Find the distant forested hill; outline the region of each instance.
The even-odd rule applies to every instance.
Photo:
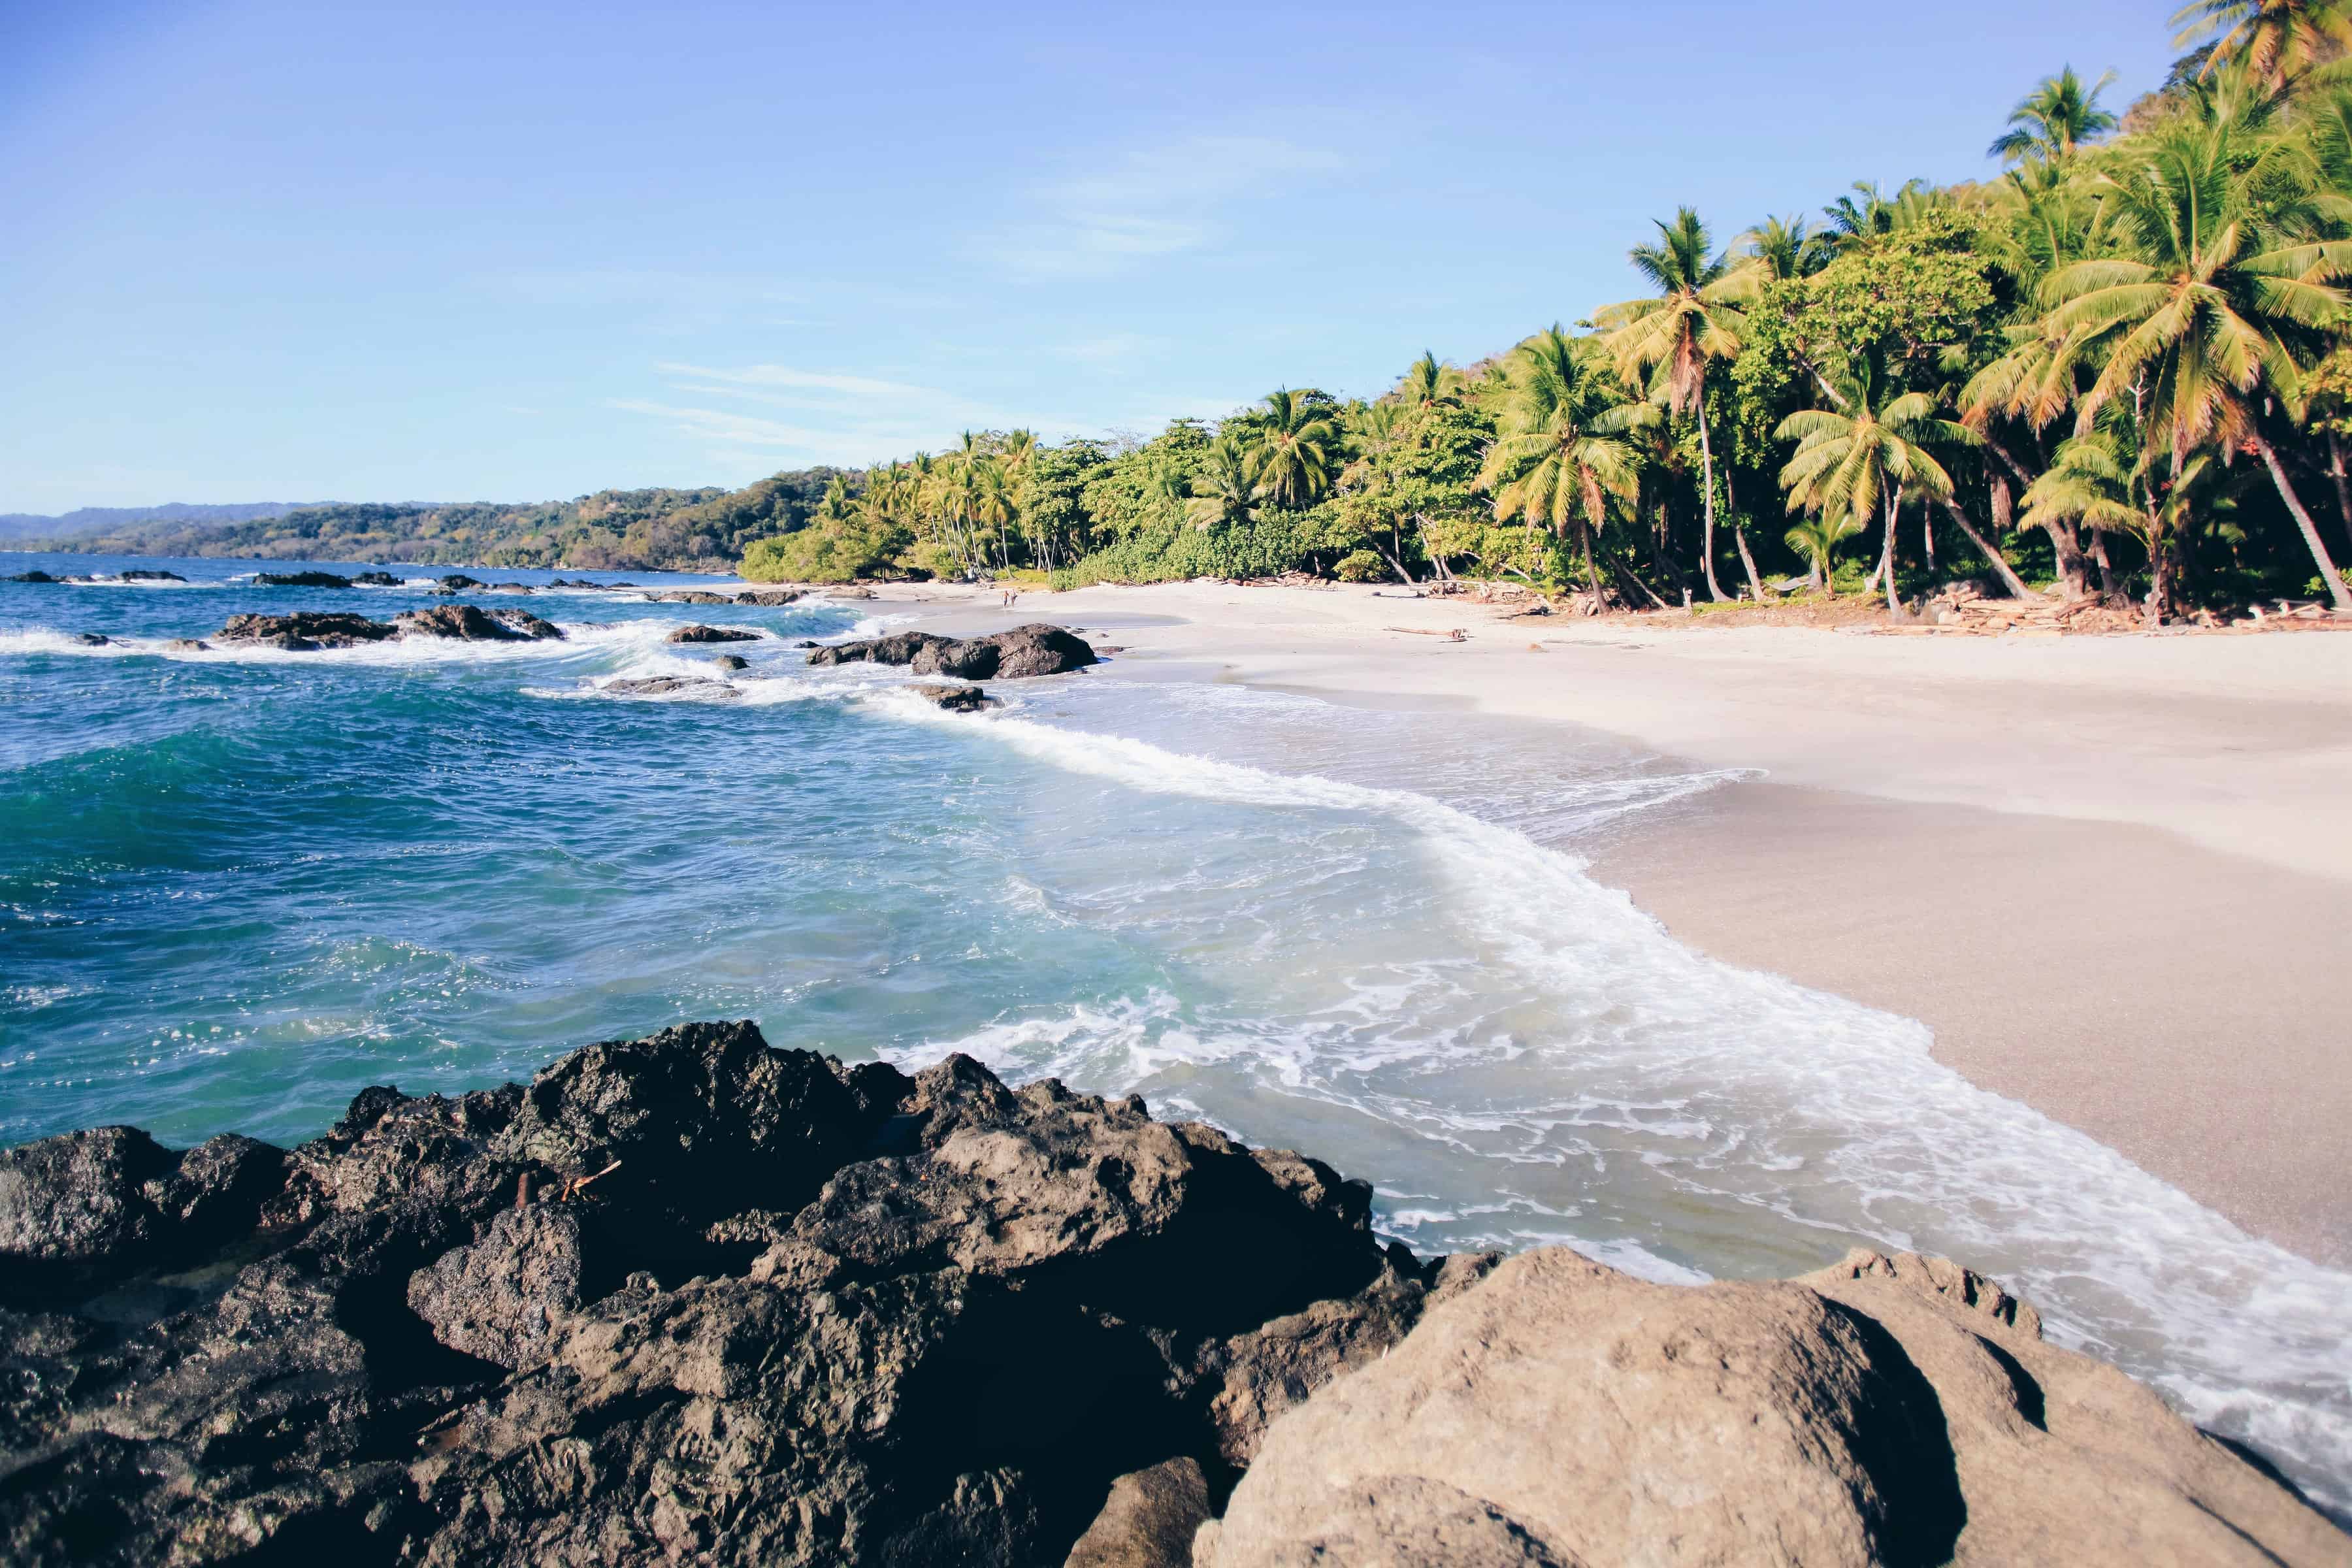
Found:
[[[310,503],[268,501],[249,503],[211,504],[170,503],[148,508],[116,508],[87,507],[58,515],[13,513],[0,514],[0,539],[58,540],[147,522],[225,524],[280,516]]]
[[[334,503],[285,508],[236,519],[200,516],[153,516],[68,532],[60,528],[18,537],[75,551],[163,555],[284,558],[618,570],[730,569],[748,542],[802,527],[835,470],[821,468],[778,474],[732,492],[719,489],[605,490],[571,500],[533,503]]]

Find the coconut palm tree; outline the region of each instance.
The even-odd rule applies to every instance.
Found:
[[[1250,446],[1237,434],[1226,434],[1211,447],[1206,466],[1192,477],[1184,508],[1185,516],[1195,529],[1209,530],[1255,521],[1260,489]]]
[[[1779,282],[1809,276],[1821,270],[1834,256],[1834,247],[1828,236],[1811,230],[1806,218],[1801,216],[1786,218],[1769,216],[1741,237],[1748,264],[1761,271],[1768,279]]]
[[[812,522],[817,524],[839,523],[848,521],[856,511],[856,500],[847,483],[846,475],[835,474],[830,479],[811,516]]]
[[[2242,63],[2255,78],[2274,89],[2315,65],[2352,47],[2352,9],[2342,0],[2193,0],[2172,15],[2171,24],[2179,30],[2173,41],[2175,47],[2187,47],[2202,39],[2205,57],[2199,75],[2208,78],[2225,67]]]
[[[2116,79],[2111,69],[2087,89],[2069,64],[2017,103],[2008,119],[2009,130],[1993,141],[1987,153],[2011,164],[2034,160],[2055,167],[2071,159],[2080,145],[2116,130],[2119,118],[2098,105],[2099,95]]]
[[[1289,509],[1310,506],[1328,490],[1339,469],[1344,442],[1321,395],[1279,389],[1270,394],[1250,421],[1252,459],[1262,499]]]
[[[1849,512],[1814,514],[1802,518],[1784,533],[1784,543],[1808,563],[1808,587],[1825,588],[1834,596],[1834,556],[1839,544],[1861,532],[1862,524]]]
[[[1949,198],[1923,179],[1916,177],[1906,182],[1891,199],[1884,195],[1876,182],[1854,181],[1851,195],[1841,195],[1823,208],[1837,248],[1847,251],[1912,226],[1928,214],[1949,205]]]
[[[1409,366],[1400,388],[1405,403],[1412,407],[1431,407],[1453,391],[1460,373],[1437,359],[1433,351],[1426,351]]]
[[[2321,241],[2261,249],[2263,236],[2249,205],[2243,157],[2228,124],[2179,126],[2154,138],[2144,155],[2100,178],[2100,187],[2124,256],[2076,263],[2053,275],[2043,290],[2053,304],[2046,331],[2087,358],[2104,357],[2095,381],[2076,401],[2078,434],[2092,431],[2103,408],[2127,400],[2150,446],[2168,449],[2176,479],[2193,452],[2207,446],[2246,450],[2263,460],[2339,612],[2352,613],[2352,599],[2257,416],[2265,391],[2293,411],[2300,402],[2300,355],[2314,352],[2352,303],[2335,281],[2352,270],[2352,241]]]
[[[1880,512],[1885,528],[1880,565],[1890,611],[1900,611],[1895,578],[1895,536],[1901,497],[1906,491],[1932,500],[1952,495],[1952,480],[1925,445],[1929,441],[1972,444],[1976,438],[1964,426],[1939,418],[1934,398],[1917,391],[1888,396],[1882,367],[1868,357],[1859,360],[1834,384],[1836,407],[1792,414],[1776,429],[1776,438],[1800,443],[1780,475],[1789,510],[1849,516],[1860,526]]]
[[[2147,549],[2151,580],[2145,616],[2151,627],[2161,624],[2173,608],[2179,543],[2191,519],[2191,505],[2201,484],[2215,469],[2212,453],[2200,449],[2178,467],[2167,467],[2164,451],[2149,449],[2135,441],[2134,421],[2127,416],[2104,419],[2096,428],[2071,438],[2060,447],[2049,469],[2025,492],[2025,521],[2039,525],[2058,517],[2097,530],[2135,534]]]
[[[1642,402],[1612,404],[1593,389],[1593,378],[1585,374],[1579,346],[1556,325],[1521,345],[1515,354],[1510,405],[1504,431],[1488,448],[1475,485],[1492,495],[1498,521],[1519,516],[1564,538],[1573,527],[1580,544],[1587,587],[1598,600],[1602,592],[1593,552],[1593,536],[1604,523],[1610,498],[1632,505],[1639,494],[1641,458],[1628,433],[1662,422],[1656,405]]]
[[[1608,332],[1607,344],[1625,379],[1638,386],[1647,375],[1653,395],[1673,414],[1695,414],[1702,443],[1704,526],[1702,559],[1706,584],[1713,600],[1723,601],[1713,559],[1716,509],[1710,433],[1704,403],[1708,364],[1737,356],[1748,324],[1737,303],[1753,297],[1759,281],[1750,269],[1734,267],[1723,254],[1711,254],[1707,228],[1692,208],[1683,207],[1672,224],[1659,222],[1660,242],[1635,247],[1629,254],[1633,266],[1659,289],[1655,296],[1611,306],[1595,313],[1594,321]]]

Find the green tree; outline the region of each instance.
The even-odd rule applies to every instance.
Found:
[[[1659,290],[1655,296],[1609,306],[1595,313],[1594,321],[1608,331],[1607,346],[1628,381],[1639,386],[1646,375],[1654,396],[1673,414],[1696,416],[1701,438],[1704,521],[1702,557],[1705,581],[1712,599],[1723,600],[1713,559],[1716,510],[1713,456],[1704,398],[1709,364],[1738,356],[1748,323],[1737,304],[1754,296],[1758,281],[1747,268],[1736,268],[1723,254],[1711,254],[1708,232],[1694,209],[1683,207],[1672,224],[1659,222],[1660,242],[1635,247],[1628,255],[1633,267]]]
[[[1185,516],[1194,528],[1204,530],[1244,525],[1255,521],[1262,492],[1252,451],[1238,434],[1222,437],[1210,450],[1207,465],[1191,478],[1191,495],[1185,504]]]
[[[1605,523],[1610,499],[1633,506],[1640,490],[1641,457],[1628,435],[1659,421],[1658,409],[1646,403],[1609,403],[1581,363],[1579,346],[1556,325],[1521,345],[1514,356],[1511,411],[1477,478],[1478,487],[1491,494],[1497,521],[1517,516],[1564,539],[1574,530],[1587,588],[1598,600],[1605,595],[1594,556],[1594,537]]]
[[[2232,65],[2242,65],[2253,78],[2273,88],[2352,47],[2352,19],[2343,0],[2193,0],[2172,15],[2171,24],[2179,30],[2173,41],[2175,47],[2198,46],[2204,55],[2198,75],[2207,79]]]
[[[2209,444],[2248,450],[2263,460],[2338,612],[2352,612],[2352,599],[2261,423],[2260,395],[2269,391],[2291,412],[2301,406],[2301,359],[2314,357],[2352,301],[2334,282],[2352,262],[2352,242],[2319,241],[2265,249],[2249,203],[2251,178],[2230,126],[2183,124],[2154,136],[2144,153],[2102,176],[2101,187],[2125,255],[2077,263],[2053,275],[2045,290],[2053,304],[2046,335],[2101,367],[2076,403],[2078,433],[2088,433],[2108,404],[2126,400],[2147,440],[2168,450],[2176,479],[2196,450]]]
[[[1339,426],[1331,416],[1329,400],[1318,393],[1284,389],[1269,394],[1248,424],[1252,459],[1263,499],[1293,510],[1311,506],[1328,491],[1340,468],[1343,445]]]
[[[1859,527],[1881,512],[1885,528],[1880,569],[1890,611],[1901,610],[1895,578],[1897,515],[1906,491],[1928,499],[1951,495],[1951,478],[1926,447],[1930,439],[1967,445],[1974,437],[1964,426],[1938,418],[1934,399],[1924,392],[1901,393],[1880,403],[1885,371],[1874,359],[1864,357],[1832,388],[1837,406],[1792,414],[1777,430],[1778,438],[1800,443],[1780,476],[1790,510],[1852,518]]]
[[[1993,142],[1987,152],[2011,164],[2032,160],[2057,166],[2070,161],[2079,147],[2116,129],[2118,118],[2097,104],[2101,92],[2116,79],[2112,70],[2086,89],[2070,64],[2021,100],[2008,118],[2009,129]]]
[[[1838,545],[1860,532],[1863,525],[1849,512],[1810,514],[1790,527],[1784,535],[1784,542],[1808,565],[1808,586],[1834,593],[1834,558]]]

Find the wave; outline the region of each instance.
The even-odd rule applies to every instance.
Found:
[[[1424,1029],[1234,1020],[1206,1026],[1156,998],[1009,1022],[913,1054],[961,1049],[1024,1076],[1045,1071],[1117,1092],[1181,1066],[1246,1062],[1275,1091],[1370,1118],[1508,1186],[1512,1166],[1591,1163],[1596,1199],[1616,1180],[1651,1181],[1731,1223],[1741,1211],[1819,1239],[1824,1260],[1848,1239],[1946,1252],[1998,1275],[2043,1310],[2053,1338],[2109,1358],[2154,1383],[2190,1416],[2279,1456],[2341,1506],[2352,1494],[2352,1384],[2347,1384],[2341,1325],[2352,1315],[2352,1278],[2252,1236],[2082,1132],[1972,1084],[1932,1058],[1926,1027],[1769,974],[1739,970],[1682,947],[1623,893],[1593,882],[1579,858],[1424,795],[1247,766],[1014,716],[961,718],[904,702],[887,710],[914,721],[955,724],[1040,763],[1133,790],[1280,810],[1343,813],[1402,831],[1424,856],[1450,914],[1494,959],[1478,987],[1541,994],[1554,1022],[1541,1038],[1433,1037]],[[1498,1215],[1484,1233],[1457,1222],[1445,1238],[1515,1246],[1556,1239],[1603,1258],[1643,1244],[1598,1205],[1582,1225],[1530,1212]],[[1485,1097],[1441,1091],[1423,1075],[1480,1073]]]

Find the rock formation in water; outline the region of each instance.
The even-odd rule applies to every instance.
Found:
[[[2272,1480],[2109,1368],[2040,1343],[2030,1313],[1962,1269],[1866,1254],[1802,1281],[1685,1289],[1644,1284],[1561,1251],[1420,1261],[1370,1233],[1370,1190],[1318,1163],[1044,1081],[1013,1090],[961,1056],[916,1074],[768,1047],[751,1023],[692,1025],[572,1052],[523,1084],[448,1098],[368,1089],[324,1137],[288,1151],[230,1135],[177,1153],[129,1127],[71,1133],[0,1153],[0,1561],[64,1563],[1111,1564],[1411,1563],[2343,1562],[2347,1541]]]
[[[734,603],[766,607],[779,607],[794,604],[803,596],[799,591],[780,589],[741,591],[735,595]]]
[[[908,667],[915,674],[941,674],[967,680],[1028,678],[1072,671],[1097,662],[1092,647],[1063,628],[1043,624],[1033,624],[985,637],[962,639],[914,631],[814,648],[806,660],[813,666],[833,666],[854,661]]]
[[[661,676],[647,678],[619,679],[604,682],[599,689],[609,695],[637,697],[687,696],[723,700],[738,699],[744,695],[740,689],[722,679],[704,677]]]
[[[348,589],[353,586],[353,580],[340,574],[320,571],[303,571],[289,574],[257,573],[253,580],[258,585],[287,586],[333,589]]]
[[[471,605],[453,604],[400,612],[394,621],[403,636],[437,637],[475,641],[562,640],[566,635],[551,623],[519,607],[486,611]]]
[[[764,634],[750,628],[715,626],[697,624],[678,628],[669,633],[665,640],[672,644],[691,645],[760,640]]]
[[[353,584],[380,587],[400,587],[405,585],[403,579],[390,573],[379,570],[372,570],[355,575],[352,579]]]
[[[561,640],[565,633],[552,624],[517,607],[485,611],[475,605],[457,604],[401,612],[389,623],[352,613],[302,612],[280,616],[245,613],[232,616],[217,636],[225,642],[260,642],[294,651],[310,651],[413,637],[478,641]]]
[[[952,685],[931,683],[918,683],[905,689],[916,697],[948,711],[961,712],[977,711],[996,704],[979,686]]]

